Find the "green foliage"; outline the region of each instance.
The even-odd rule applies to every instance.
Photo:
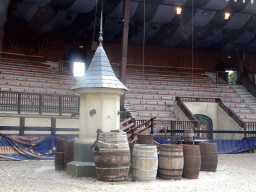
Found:
[[[237,78],[237,71],[233,71],[233,73],[229,73],[228,77],[229,81],[229,84],[236,84]]]

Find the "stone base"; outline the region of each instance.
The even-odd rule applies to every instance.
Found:
[[[94,162],[94,157],[93,152],[91,148],[92,144],[84,143],[74,143],[74,161],[87,162]]]
[[[73,177],[91,177],[95,178],[97,177],[96,173],[95,164],[94,162],[85,162],[73,161],[67,164],[67,173]]]

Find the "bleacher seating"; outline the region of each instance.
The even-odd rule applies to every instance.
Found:
[[[10,59],[6,58],[4,59],[0,59],[0,90],[3,91],[13,92],[36,93],[42,94],[65,95],[77,95],[71,88],[75,82],[72,76],[68,75],[60,74],[56,73],[51,67],[50,65],[39,62],[35,62],[20,60]]]
[[[221,98],[224,104],[232,110],[245,122],[255,121],[256,114],[253,110],[234,89],[227,84],[215,84],[207,75],[198,73],[194,74],[188,73],[171,73],[170,71],[168,76],[166,72],[150,72],[138,70],[128,70],[126,77],[126,85],[129,90],[125,96],[125,105],[129,112],[129,109],[134,118],[145,120],[152,116],[156,116],[158,120],[178,120],[173,111],[173,105],[176,96],[183,97],[210,98]]]

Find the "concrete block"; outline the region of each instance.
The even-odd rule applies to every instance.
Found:
[[[85,162],[73,161],[67,164],[67,173],[73,177],[91,177],[95,178],[97,177],[96,173],[95,164],[94,162]]]
[[[94,162],[94,158],[93,151],[91,149],[92,144],[80,143],[74,143],[74,161],[87,162]]]

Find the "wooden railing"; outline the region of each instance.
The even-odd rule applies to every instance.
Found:
[[[127,130],[131,130],[134,126],[134,122],[135,120],[133,118],[129,117],[129,118],[122,120],[120,123],[121,127],[120,125],[120,130],[126,131]]]
[[[199,122],[190,111],[183,102],[183,99],[180,97],[176,97],[177,104],[184,113],[188,118],[194,126],[193,127],[194,129],[192,130],[198,129],[199,127]],[[185,96],[184,99],[186,99]]]
[[[243,76],[245,76],[249,81],[255,85],[255,82],[254,73],[249,70],[249,69],[244,66],[243,67]]]
[[[128,136],[128,140],[134,140],[135,137],[140,133],[141,133],[150,128],[151,129],[150,133],[153,134],[154,126],[155,125],[157,124],[153,121],[157,118],[155,117],[151,118],[150,120],[146,121],[145,121],[139,125],[126,132]]]
[[[73,71],[70,63],[72,62],[69,61],[59,60],[58,73],[60,74],[73,75]]]
[[[49,95],[45,95],[30,93],[24,93],[6,92],[0,91],[0,111],[11,111],[16,112],[19,114],[28,112],[39,113],[37,114],[41,115],[44,113],[56,113],[60,115],[64,113],[70,113],[74,115],[75,113],[75,115],[79,114],[79,104],[80,100],[79,96],[63,96]]]
[[[243,74],[240,74],[239,83],[240,84],[244,86],[255,98],[256,96],[256,85],[253,83],[255,82],[253,82]]]
[[[237,81],[237,83],[241,84],[242,85],[255,97],[256,97],[256,88],[254,75],[250,70],[245,67],[243,67],[243,73],[239,73],[238,76],[239,77]]]
[[[216,71],[216,83],[219,84],[228,84],[228,72],[222,71]]]
[[[237,115],[230,109],[226,106],[224,104],[221,100],[220,98],[216,98],[216,101],[223,110],[237,123],[240,127],[245,128],[245,123],[244,125],[243,119],[242,121],[238,115]]]
[[[183,121],[179,120],[155,120],[156,125],[154,126],[157,127],[165,127],[167,132],[176,130],[178,132],[175,132],[171,133],[171,136],[183,136],[183,133],[179,132],[179,130],[190,130],[188,129],[198,130],[198,120]]]

